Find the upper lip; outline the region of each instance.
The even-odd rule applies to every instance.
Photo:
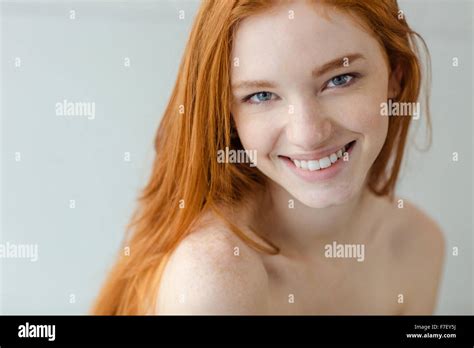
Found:
[[[350,141],[346,142],[339,144],[341,145],[327,147],[314,151],[307,153],[303,153],[286,155],[283,157],[287,157],[293,160],[318,160],[322,158],[327,157],[333,153],[335,153],[339,150],[344,146],[349,144],[350,143],[355,140]]]

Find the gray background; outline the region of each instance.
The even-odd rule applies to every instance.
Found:
[[[153,157],[154,135],[174,83],[187,36],[199,1],[160,0],[156,1],[85,1],[81,2],[55,1],[1,1],[1,143],[1,160],[0,243],[37,243],[39,250],[39,260],[0,258],[0,314],[82,314],[87,312],[113,262],[135,204],[138,191],[146,182]],[[410,145],[399,185],[398,194],[409,199],[429,213],[443,228],[447,242],[447,254],[437,314],[473,314],[473,191],[472,166],[473,162],[472,121],[473,2],[458,0],[408,0],[399,2],[409,22],[426,40],[430,49],[433,69],[432,94],[433,144],[428,152],[420,152]],[[94,121],[83,117],[62,118],[55,115],[55,104],[63,100],[96,102],[96,115]],[[410,137],[420,146],[424,144],[423,126]],[[459,67],[452,67],[452,57],[459,57]],[[21,57],[22,67],[15,67],[15,57]],[[451,154],[459,152],[459,162],[453,162]],[[185,10],[185,20],[178,19],[179,10]],[[124,161],[124,152],[130,152],[131,162]],[[459,246],[459,256],[453,256],[451,249]],[[70,10],[76,10],[76,20],[70,20]],[[125,56],[130,58],[131,67],[124,67]],[[15,152],[21,152],[21,162],[15,161]],[[70,199],[77,201],[74,209],[69,208]]]

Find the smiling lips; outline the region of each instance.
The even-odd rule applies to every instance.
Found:
[[[330,154],[329,155],[319,159],[314,159],[308,160],[298,159],[287,157],[294,163],[297,168],[308,171],[315,171],[327,168],[338,161],[338,159],[342,158],[345,152],[353,145],[354,141],[350,143],[345,145],[341,148]]]

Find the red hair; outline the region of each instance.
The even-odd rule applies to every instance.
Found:
[[[267,181],[264,175],[255,168],[241,164],[218,163],[216,154],[220,148],[242,149],[235,131],[230,110],[231,91],[230,76],[232,41],[237,24],[247,17],[264,11],[279,3],[274,0],[208,0],[202,2],[187,43],[176,82],[157,133],[155,143],[156,156],[150,178],[139,199],[139,204],[128,230],[131,234],[124,240],[124,247],[130,247],[130,255],[121,252],[100,293],[92,310],[92,314],[139,314],[154,313],[160,277],[169,255],[190,231],[197,220],[206,211],[212,211],[224,219],[233,232],[259,252],[278,253],[278,248],[270,243],[262,244],[251,239],[235,226],[225,212],[225,207],[232,208],[251,193],[262,189]],[[411,30],[401,13],[395,0],[328,0],[320,2],[351,14],[363,24],[379,42],[386,54],[391,69],[400,69],[402,76],[400,92],[396,99],[400,102],[414,102],[418,100],[421,82],[421,70],[415,41],[416,33]],[[375,194],[392,196],[402,159],[411,117],[390,117],[388,134],[385,143],[368,176],[368,186]]]

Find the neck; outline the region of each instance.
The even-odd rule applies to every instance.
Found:
[[[325,244],[332,244],[335,240],[339,243],[350,243],[361,239],[358,234],[360,223],[363,219],[363,214],[369,193],[367,188],[362,189],[348,201],[342,204],[319,209],[306,206],[298,201],[279,185],[272,183],[266,193],[262,197],[253,220],[257,229],[271,241],[280,248],[281,254],[291,257],[298,257],[315,254],[315,250],[324,250]],[[293,208],[290,199],[295,203]]]

